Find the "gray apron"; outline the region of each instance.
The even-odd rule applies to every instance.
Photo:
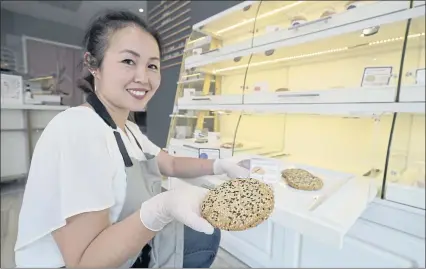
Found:
[[[125,199],[122,210],[117,221],[121,221],[131,215],[135,212],[139,211],[142,203],[161,192],[162,176],[159,169],[156,157],[150,154],[144,152],[141,146],[131,131],[127,128],[128,132],[132,135],[139,147],[146,157],[146,161],[140,161],[129,157],[124,144],[115,124],[105,108],[95,94],[90,94],[87,99],[88,103],[92,106],[98,115],[112,128],[126,167],[127,182]],[[171,268],[182,268],[183,264],[184,225],[178,221],[173,221],[156,234],[149,244],[151,247],[149,267],[152,268],[166,267]],[[141,256],[138,255],[121,266],[120,268],[129,268]]]

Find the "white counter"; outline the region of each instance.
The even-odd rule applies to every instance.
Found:
[[[62,111],[67,110],[68,106],[33,105],[26,104],[1,104],[1,182],[18,179],[25,178],[28,172],[31,158],[36,143],[42,132],[52,118]]]
[[[337,189],[330,192],[327,188],[315,194],[292,190],[282,182],[273,185],[276,195],[274,212],[268,220],[253,229],[240,232],[222,232],[221,246],[226,250],[251,267],[258,268],[264,267],[295,268],[315,267],[326,268],[425,268],[425,211],[378,198],[374,198],[377,190],[377,180],[372,178],[351,176],[350,174],[331,171],[304,165],[297,165],[297,167],[304,168],[321,175],[327,180],[326,185],[341,185]],[[222,182],[222,177],[210,176],[196,179],[186,180],[171,177],[163,182],[163,188],[172,189],[185,184],[192,184],[209,188]],[[328,196],[318,208],[309,210],[314,195],[324,195]],[[181,150],[174,146],[176,156],[185,156],[184,146]],[[283,160],[284,165],[295,166]],[[244,157],[239,155],[237,159]]]

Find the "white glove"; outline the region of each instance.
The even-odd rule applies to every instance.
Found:
[[[250,174],[248,169],[245,168],[225,159],[216,159],[213,164],[213,171],[215,175],[220,175],[225,174],[230,178],[248,178]]]
[[[201,205],[206,195],[209,190],[193,186],[186,186],[188,187],[178,188],[161,193],[142,203],[140,211],[140,218],[145,227],[152,231],[156,232],[161,230],[169,223],[175,219],[194,230],[208,234],[213,234],[214,230],[213,226],[201,217]]]

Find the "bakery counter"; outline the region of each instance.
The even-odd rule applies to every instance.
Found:
[[[419,227],[425,227],[424,211],[414,209],[408,212],[393,204],[376,198],[377,186],[372,178],[355,176],[351,174],[338,172],[310,166],[287,162],[279,162],[278,171],[292,169],[301,169],[309,172],[322,180],[322,187],[313,191],[301,190],[301,186],[290,187],[289,180],[284,180],[280,174],[272,184],[275,194],[275,208],[270,218],[255,228],[240,232],[231,232],[223,231],[222,247],[252,267],[284,267],[288,268],[309,267],[395,267],[414,268],[424,266],[424,234]],[[227,179],[223,176],[209,176],[196,179],[186,180],[171,178],[163,182],[163,187],[170,189],[186,184],[192,184],[210,189]],[[407,223],[407,218],[413,221],[403,227],[395,227],[395,220]],[[415,248],[415,251],[405,251],[402,246]],[[325,260],[321,257],[331,257]]]
[[[33,105],[17,104],[1,104],[1,182],[25,178],[28,172],[31,158],[36,143],[42,132],[52,118],[62,111],[68,108],[67,106]]]

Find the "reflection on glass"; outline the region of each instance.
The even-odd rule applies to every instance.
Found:
[[[221,41],[218,47],[223,47],[228,46],[244,41],[249,41],[253,35],[253,29],[256,15],[258,11],[260,1],[257,1],[241,9],[236,10],[228,14],[223,16],[219,19],[213,21],[203,26],[198,30],[205,34],[216,38]]]
[[[186,143],[204,145],[205,147],[220,148],[222,144],[232,144],[234,138],[235,132],[239,117],[239,113],[230,113],[222,111],[210,111],[188,110],[179,110],[177,113],[170,115],[172,119],[169,137],[171,139],[180,140]],[[223,148],[233,148],[226,145]]]
[[[394,129],[388,165],[388,172],[386,176],[386,190],[385,194],[386,199],[416,207],[425,208],[425,118],[425,114],[414,114],[402,113],[397,116]]]
[[[215,44],[215,39],[214,39],[199,32],[193,31],[187,41],[186,44],[184,52],[184,57],[187,57],[196,55],[200,55],[209,51],[212,50]]]
[[[409,30],[406,50],[405,52],[404,65],[402,75],[402,86],[400,90],[399,100],[402,102],[409,101],[425,101],[425,16],[412,19]]]
[[[235,73],[229,72],[221,74],[215,74],[215,70],[235,66],[242,64],[248,65],[250,57],[246,56],[247,57],[237,57],[233,59],[205,65],[201,67],[192,68],[181,73],[179,84],[183,85],[178,97],[183,97],[188,98],[201,104],[202,103],[208,101],[215,101],[219,103],[227,102],[237,104],[242,102],[242,95],[244,91],[244,79],[245,77],[243,73]],[[204,96],[215,96],[223,95],[234,95],[235,98],[227,99],[227,101],[211,98],[198,98]],[[196,98],[192,98],[193,95]]]

